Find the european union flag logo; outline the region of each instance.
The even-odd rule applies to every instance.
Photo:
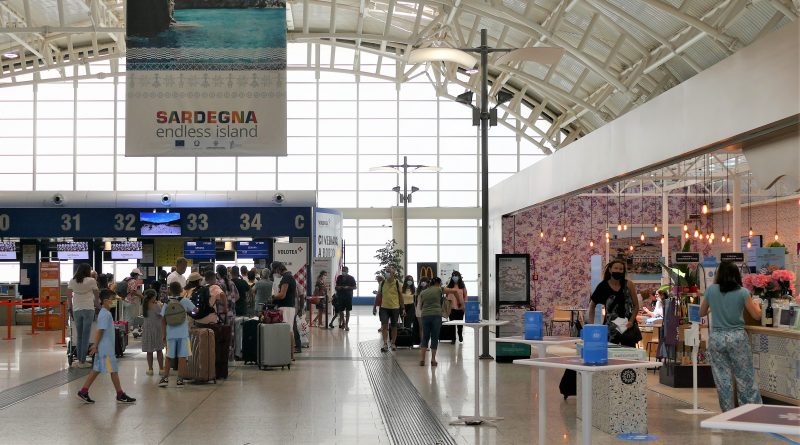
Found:
[[[185,141],[183,140],[175,140],[175,147],[184,147],[185,145]]]

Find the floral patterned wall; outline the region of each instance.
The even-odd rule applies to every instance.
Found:
[[[639,197],[634,192],[619,203],[617,197],[572,197],[566,201],[566,209],[558,202],[524,211],[503,219],[503,253],[528,253],[531,257],[531,292],[532,306],[545,313],[546,321],[552,318],[554,308],[564,306],[587,307],[591,293],[590,260],[592,255],[602,255],[604,265],[607,259],[604,232],[609,221],[611,236],[627,237],[631,232],[636,242],[642,230],[652,240],[657,240],[661,232],[654,234],[652,227],[657,220],[661,227],[661,197]],[[800,240],[800,208],[794,200],[779,206],[779,223],[787,246],[795,246]],[[765,241],[771,241],[775,221],[774,206],[754,206],[752,215],[753,227],[756,233],[766,234]],[[668,198],[670,220],[676,225],[682,225],[686,217],[687,206],[690,213],[697,213],[698,200],[674,194]],[[692,239],[692,250],[708,255],[723,250],[718,240],[712,244]],[[615,228],[619,218],[635,226],[626,233],[619,234]],[[683,239],[671,238],[669,244],[670,253],[679,250],[683,244]],[[722,217],[716,216],[715,228],[718,237],[721,233]],[[658,284],[639,286],[639,293],[648,292]],[[566,334],[566,329],[556,327],[554,334]],[[747,225],[747,212],[745,206],[742,224]],[[540,227],[544,233],[543,239],[539,237]],[[747,227],[742,227],[742,234],[747,234]],[[595,246],[590,248],[589,241],[594,240]],[[566,234],[567,242],[561,241]]]

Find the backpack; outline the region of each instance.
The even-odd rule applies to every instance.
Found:
[[[195,288],[190,299],[198,309],[196,313],[191,316],[196,320],[201,319],[215,312],[214,308],[209,305],[210,293],[209,286],[203,286],[198,288]]]
[[[129,282],[131,278],[130,277],[126,277],[126,278],[116,284],[115,292],[121,297],[127,297],[128,293],[127,289],[128,287],[128,282]]]
[[[182,306],[180,298],[169,298],[165,312],[164,317],[168,326],[178,326],[185,322],[186,318],[186,309]]]

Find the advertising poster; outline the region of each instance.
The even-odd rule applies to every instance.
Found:
[[[438,263],[438,268],[439,276],[442,280],[444,286],[446,286],[450,279],[453,271],[459,270],[459,263],[443,263]]]
[[[40,265],[39,298],[39,302],[43,303],[48,302],[60,302],[60,262],[41,262]]]
[[[127,2],[126,14],[127,75],[126,98],[126,156],[286,156],[286,2],[282,0],[137,0]]]
[[[505,303],[512,304],[529,304],[530,298],[530,260],[528,254],[498,254],[496,257],[496,264],[497,276],[496,280],[497,292],[497,300],[499,304]]]
[[[609,244],[609,259],[619,258],[625,261],[630,275],[629,278],[638,282],[646,281],[661,282],[663,272],[659,263],[663,261],[661,241],[662,232],[653,232],[652,226],[644,227],[634,227],[628,231],[618,232],[615,226],[609,228],[612,237]],[[669,226],[669,240],[670,246],[675,246],[682,234],[680,226]],[[640,238],[642,231],[645,235],[644,242]],[[634,247],[633,251],[629,250],[631,245]]]
[[[292,273],[299,286],[303,289],[307,289],[307,284],[309,280],[308,273],[309,273],[307,261],[308,255],[306,243],[275,243],[274,248],[274,260],[281,262],[285,265],[288,271]]]
[[[778,247],[776,248],[760,248],[756,249],[756,255],[757,259],[756,263],[757,270],[761,271],[765,271],[777,269],[785,269],[785,247]]]
[[[430,279],[431,279],[437,276],[438,268],[438,264],[434,262],[421,262],[417,264],[417,273],[416,282],[418,283],[420,279],[424,277]]]
[[[751,272],[755,272],[757,263],[757,249],[762,247],[762,235],[755,235],[750,238],[746,236],[740,237],[741,251],[744,253],[747,260],[747,266],[750,268]],[[748,239],[751,244],[750,248],[747,247]]]

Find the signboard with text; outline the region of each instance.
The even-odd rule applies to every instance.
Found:
[[[127,73],[126,102],[126,156],[283,156],[287,155],[286,54],[286,1],[238,2],[214,2],[190,0],[175,2],[147,0],[127,1],[126,17]]]

